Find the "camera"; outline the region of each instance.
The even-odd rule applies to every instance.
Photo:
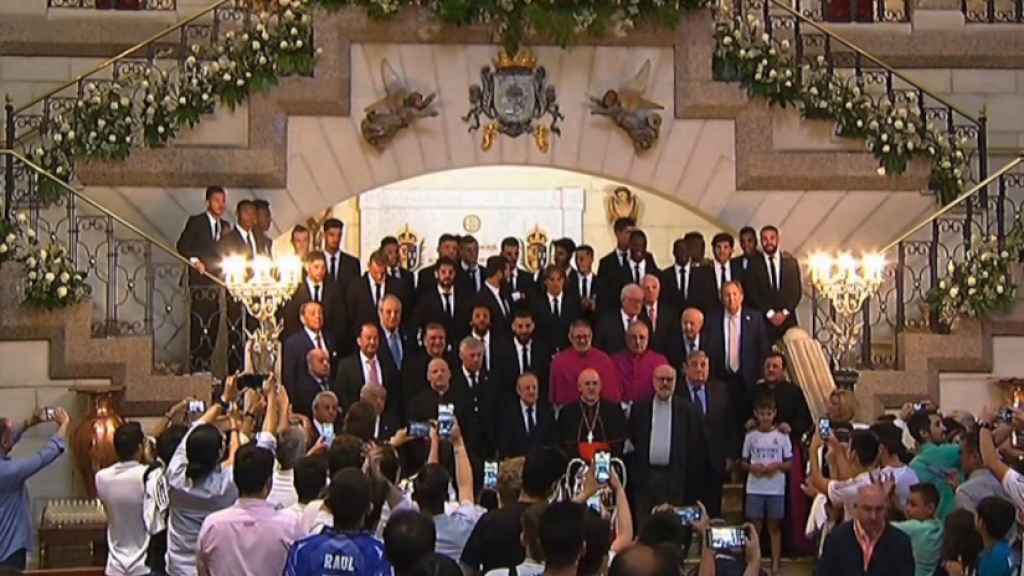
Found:
[[[1015,413],[1013,408],[1008,407],[1001,410],[998,415],[998,420],[1003,423],[1007,424],[1011,424],[1013,422],[1014,414]]]
[[[719,551],[723,551],[741,549],[745,547],[749,540],[749,536],[745,527],[739,526],[732,526],[728,527],[712,527],[708,529],[707,536],[708,545],[714,550]]]
[[[410,437],[415,438],[429,438],[430,434],[430,424],[425,422],[410,422],[407,432]]]
[[[597,452],[594,457],[595,479],[599,485],[605,485],[609,482],[611,475],[611,457],[609,452]]]
[[[676,513],[681,523],[685,526],[690,526],[701,519],[702,514],[700,508],[696,506],[688,506],[684,507],[676,508]]]
[[[455,422],[454,405],[450,404],[442,404],[438,406],[438,434],[444,438],[450,438]]]
[[[822,439],[825,440],[829,439],[832,435],[832,430],[831,423],[829,418],[821,418],[819,421],[819,434]]]
[[[45,407],[42,411],[42,419],[45,421],[53,421],[56,417],[57,412],[55,408],[51,407]]]
[[[238,390],[252,389],[257,390],[261,390],[268,376],[264,374],[241,374],[236,377],[236,382]]]
[[[333,423],[322,423],[321,426],[321,437],[328,446],[332,444],[335,438],[335,432]]]
[[[188,411],[190,415],[198,415],[204,413],[206,410],[206,403],[201,400],[190,400],[188,404]]]
[[[497,462],[485,462],[484,464],[483,487],[494,491],[497,487],[499,470],[499,466]]]

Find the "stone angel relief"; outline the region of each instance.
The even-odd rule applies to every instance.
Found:
[[[383,150],[398,132],[407,127],[420,118],[437,116],[438,112],[434,106],[435,92],[426,97],[418,91],[410,91],[405,82],[396,72],[386,58],[381,63],[381,77],[386,93],[385,97],[368,106],[361,124],[361,132],[365,140],[379,150]]]
[[[618,90],[608,89],[601,98],[590,97],[591,103],[591,114],[607,116],[623,129],[633,142],[635,152],[638,154],[650,149],[656,142],[659,136],[662,118],[655,110],[664,110],[663,106],[644,97],[651,74],[651,60],[646,60],[635,76]]]
[[[628,188],[624,186],[618,186],[606,199],[607,216],[609,223],[613,223],[620,218],[630,218],[638,223],[639,211],[639,200],[635,194]]]

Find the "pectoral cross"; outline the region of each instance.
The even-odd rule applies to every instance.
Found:
[[[592,431],[588,431],[587,438],[587,442],[589,443],[593,443],[594,439],[594,436]]]

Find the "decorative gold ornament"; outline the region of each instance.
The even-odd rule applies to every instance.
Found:
[[[537,59],[527,49],[520,49],[514,56],[510,57],[506,50],[502,49],[499,53],[498,57],[492,60],[495,68],[499,70],[512,68],[532,70],[537,66]]]
[[[481,142],[481,147],[483,151],[489,151],[493,145],[495,139],[498,133],[498,126],[496,122],[493,122],[485,126]]]
[[[463,226],[464,230],[468,233],[473,234],[477,233],[481,228],[481,221],[480,217],[474,214],[470,214],[465,217],[463,221]]]
[[[419,268],[423,251],[423,240],[406,223],[398,234],[397,238],[399,245],[399,255],[400,267],[406,270],[414,271]]]
[[[606,201],[607,216],[609,223],[613,223],[620,218],[630,218],[637,222],[639,213],[639,200],[636,196],[628,187],[621,186],[614,189],[609,195]]]
[[[528,270],[535,273],[543,269],[547,262],[549,237],[547,233],[536,224],[532,231],[527,235],[525,243],[526,247],[525,263]]]
[[[547,126],[538,125],[535,130],[534,135],[537,147],[541,153],[548,153],[550,146],[549,130]]]

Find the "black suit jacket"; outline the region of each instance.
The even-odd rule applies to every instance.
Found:
[[[597,294],[598,313],[605,310],[617,308],[620,302],[619,293],[623,284],[624,266],[620,263],[617,250],[613,250],[600,259],[597,267],[598,290]],[[625,258],[628,262],[628,252]]]
[[[464,402],[464,414],[458,417],[467,449],[471,455],[483,459],[493,459],[496,412],[498,400],[502,395],[500,380],[493,378],[485,369],[478,372],[478,381],[476,387],[471,387],[462,369],[453,370],[451,385]]]
[[[429,322],[436,322],[441,324],[446,328],[447,341],[454,346],[469,333],[469,317],[471,310],[469,304],[471,300],[466,298],[465,293],[456,286],[453,295],[455,310],[454,318],[445,313],[440,294],[435,285],[434,289],[420,294],[417,303],[417,308],[414,314],[414,326],[421,331]]]
[[[645,305],[642,316],[651,328],[650,333],[649,348],[666,356],[671,347],[675,336],[681,333],[680,310],[670,303],[659,302],[657,306],[655,323],[651,322],[647,306]]]
[[[307,369],[300,373],[297,378],[285,387],[289,395],[293,411],[296,413],[304,415],[311,419],[313,418],[312,404],[317,394],[324,390],[332,390],[332,384],[330,378],[324,379],[321,384],[316,381]]]
[[[339,255],[336,276],[332,276],[330,272],[330,267],[331,255],[325,252],[327,271],[327,282],[338,282],[340,290],[343,294],[347,293],[347,286],[362,275],[361,264],[358,259],[340,249],[337,255]]]
[[[762,363],[770,348],[764,316],[757,311],[744,307],[741,312],[740,357],[740,370],[736,375],[741,379],[745,387],[749,389],[760,377],[762,370]],[[730,379],[733,375],[727,366],[725,333],[723,324],[724,311],[715,311],[707,317],[704,328],[704,333],[707,339],[707,349],[713,376],[723,380]]]
[[[802,298],[801,274],[798,261],[787,253],[776,254],[780,259],[779,290],[772,289],[770,275],[765,257],[763,253],[752,260],[748,278],[749,298],[749,305],[765,314],[769,310],[787,309],[790,313],[785,322],[777,328],[769,324],[777,339],[789,328],[797,325],[796,310]]]
[[[578,319],[582,316],[579,299],[564,290],[560,305],[560,315],[556,318],[553,313],[550,296],[545,289],[534,298],[532,310],[536,326],[535,336],[545,341],[555,354],[569,346],[569,328],[572,322]]]
[[[326,331],[330,332],[336,341],[343,341],[347,340],[347,335],[339,332],[339,330],[347,330],[346,315],[342,296],[336,285],[324,282],[321,289],[321,302],[324,312],[324,324]],[[300,312],[301,306],[312,299],[308,284],[303,280],[283,308],[282,313],[284,326],[281,337],[283,342],[293,334],[301,330]]]
[[[626,349],[625,340],[626,327],[623,322],[621,308],[605,311],[600,318],[595,329],[594,346],[605,352],[610,356],[621,351]],[[643,320],[642,314],[636,319]]]
[[[402,420],[406,423],[411,420],[416,420],[412,411],[411,401],[423,392],[431,390],[426,378],[428,365],[431,358],[425,350],[419,349],[407,354],[401,374]],[[450,354],[445,354],[444,358],[453,373],[457,366],[456,359]]]
[[[308,367],[306,357],[309,351],[314,348],[314,343],[303,329],[293,334],[284,342],[281,366],[282,383],[287,387],[300,381],[302,375],[308,373]],[[334,368],[337,364],[337,356],[335,342],[332,336],[324,331],[324,344],[331,356],[332,374]]]
[[[674,264],[665,268],[660,272],[662,287],[660,300],[681,310],[691,307],[697,308],[706,314],[713,306],[713,302],[718,300],[714,293],[714,284],[713,275],[709,275],[704,265],[690,263],[688,279],[684,273],[683,282],[687,283],[686,290],[680,283],[680,276],[677,272]]]
[[[672,366],[682,366],[688,356],[690,351],[688,347],[690,343],[686,339],[682,332],[681,324],[675,333],[669,338],[668,349],[664,354]],[[707,351],[707,339],[703,333],[696,338],[696,350]]]
[[[250,247],[243,239],[237,227],[225,234],[223,232],[218,247],[219,259],[223,260],[225,257],[243,255],[247,256],[250,252]],[[256,255],[271,256],[270,244],[266,243],[266,239],[253,231],[248,233],[253,237],[256,248]]]
[[[542,340],[537,337],[537,330],[530,342],[529,365],[524,367],[522,358],[518,350],[516,342],[513,338],[511,351],[512,355],[510,363],[503,369],[508,370],[506,387],[511,389],[513,397],[515,394],[515,386],[517,378],[525,371],[530,371],[537,377],[540,393],[540,398],[545,399],[549,398],[548,391],[548,383],[550,372],[550,365],[553,355],[551,348]]]
[[[672,397],[672,412],[670,457],[668,467],[672,476],[678,480],[672,484],[668,501],[674,505],[680,505],[697,500],[695,491],[696,485],[691,482],[700,478],[700,474],[694,474],[693,470],[701,468],[696,464],[702,461],[705,442],[703,426],[699,415],[687,401],[680,397]],[[631,484],[639,490],[644,490],[650,467],[650,453],[652,430],[653,399],[635,403],[631,410],[629,421],[629,435],[634,447],[632,463]]]
[[[710,380],[704,384],[708,408],[702,419],[703,435],[705,442],[704,453],[711,469],[724,474],[727,458],[736,459],[740,452],[740,445],[737,438],[737,427],[735,423],[734,410],[727,385],[722,381]],[[697,411],[692,402],[690,390],[685,377],[685,369],[681,369],[675,394],[689,404],[693,410]]]
[[[485,280],[485,271],[484,267],[479,265],[475,268],[476,272],[476,282],[473,281],[468,271],[465,270],[461,261],[456,266],[456,285],[466,294],[474,296],[480,291],[484,289],[483,285]]]
[[[595,427],[594,438],[595,442],[609,442],[613,456],[621,456],[624,443],[627,437],[627,430],[626,419],[621,407],[617,404],[601,400],[599,404],[600,426]],[[557,423],[559,444],[570,458],[579,456],[578,445],[581,441],[586,442],[586,426],[584,426],[580,402],[575,402],[563,407],[559,413]]]
[[[339,363],[336,376],[334,390],[338,397],[340,405],[346,410],[354,403],[359,401],[362,388],[365,383],[361,355],[358,351],[343,358]],[[386,388],[388,395],[387,403],[389,408],[393,408],[400,401],[401,395],[400,376],[391,365],[378,357],[378,362],[380,366],[380,374],[381,384]]]
[[[183,230],[177,242],[177,251],[186,258],[198,258],[207,268],[212,275],[219,267],[220,254],[217,241],[214,239],[207,211],[189,217]],[[189,280],[191,284],[211,284],[212,280],[203,276],[196,270],[189,267]],[[231,230],[231,224],[226,220],[220,218],[221,235],[222,237]]]
[[[853,520],[844,523],[832,530],[826,540],[822,554],[817,563],[815,573],[832,576],[912,576],[915,572],[915,563],[910,537],[889,523],[875,545],[867,570],[863,570],[864,562],[863,553],[855,534]]]
[[[387,275],[391,278],[394,289],[394,294],[398,296],[402,303],[403,317],[403,324],[408,324],[412,314],[415,308],[416,296],[415,278],[412,272],[403,268],[398,268],[396,274],[389,270]]]
[[[535,411],[534,415],[536,426],[531,433],[527,433],[525,420],[520,402],[517,397],[515,400],[502,403],[498,415],[497,440],[497,458],[501,460],[521,456],[525,456],[535,448],[540,446],[551,445],[555,443],[555,419],[553,411],[547,403],[540,401],[535,405]]]
[[[485,285],[476,295],[473,302],[472,307],[483,305],[490,309],[492,330],[500,334],[511,335],[511,324],[513,311],[511,297],[503,290],[498,291],[504,305],[504,312],[493,292]]]
[[[531,301],[538,291],[538,285],[535,281],[530,272],[522,268],[516,268],[516,273],[514,281],[511,275],[507,278],[503,284],[505,291],[513,301],[513,305],[518,308],[529,309]]]
[[[489,374],[490,379],[494,382],[498,390],[514,392],[515,379],[512,375],[516,365],[514,357],[515,351],[512,339],[491,329],[484,352],[484,365]],[[453,353],[457,354],[457,343],[453,347]],[[457,366],[461,369],[461,360]],[[457,367],[453,365],[453,373]]]
[[[412,355],[416,352],[417,348],[415,337],[410,330],[400,326],[397,333],[401,345],[402,355],[402,363],[396,361],[388,344],[388,334],[378,322],[378,327],[380,330],[380,348],[378,353],[382,362],[388,362],[392,368],[400,373]]]
[[[374,298],[370,288],[369,273],[364,273],[358,281],[349,282],[346,294],[346,310],[350,327],[350,335],[353,340],[358,336],[359,327],[366,323],[377,322],[378,318],[377,308],[374,303]],[[381,298],[389,294],[396,294],[396,283],[393,278],[385,275]]]

